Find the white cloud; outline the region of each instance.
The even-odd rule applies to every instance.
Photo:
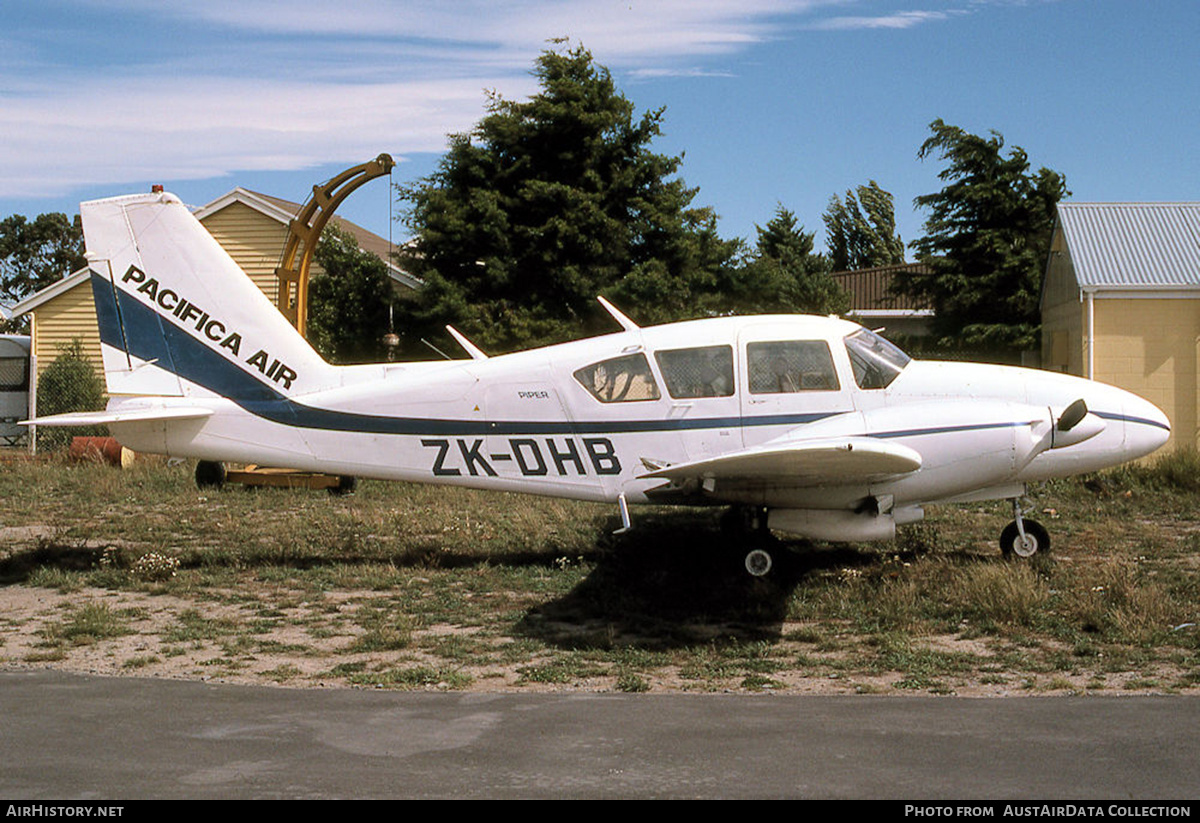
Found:
[[[906,29],[927,23],[942,21],[966,12],[960,10],[940,11],[925,11],[913,10],[878,16],[846,16],[829,18],[812,23],[807,28],[815,30],[901,29]]]
[[[736,5],[720,0],[457,0],[349,0],[281,5],[265,0],[206,0],[200,3],[163,3],[159,0],[47,0],[43,23],[24,21],[24,43],[0,90],[0,189],[7,197],[61,194],[79,186],[152,178],[193,179],[223,175],[235,170],[287,170],[373,155],[384,149],[395,154],[442,151],[447,133],[469,130],[484,112],[486,88],[516,99],[535,90],[530,68],[551,37],[565,36],[590,48],[600,62],[617,70],[696,76],[712,71],[695,63],[709,55],[731,53],[769,37],[780,16],[796,14],[831,0],[744,0]]]
[[[737,4],[722,0],[488,0],[406,0],[344,0],[340,3],[292,4],[284,13],[274,0],[208,0],[202,3],[164,4],[157,0],[102,0],[106,4],[153,17],[168,16],[268,34],[312,35],[321,37],[402,38],[413,41],[434,41],[501,51],[536,52],[551,37],[571,37],[607,58],[643,60],[653,57],[723,53],[757,42],[771,34],[774,18],[798,13],[845,0],[741,0]]]
[[[634,78],[728,76],[730,68],[715,57],[740,53],[816,13],[854,0],[578,0],[352,0],[279,4],[273,0],[208,0],[192,3],[163,3],[159,0],[45,0],[43,18],[10,31],[0,105],[0,191],[6,196],[57,196],[84,186],[150,179],[204,179],[242,170],[289,170],[389,153],[442,152],[447,134],[469,130],[484,112],[486,88],[515,100],[535,90],[530,68],[551,37],[566,37],[589,48],[600,63]],[[949,13],[907,12],[887,17],[839,17],[816,23],[822,28],[903,27],[930,21]]]
[[[469,130],[483,112],[483,96],[476,81],[457,81],[363,85],[312,84],[284,81],[220,78],[180,80],[167,84],[147,79],[124,83],[117,92],[101,82],[86,82],[37,97],[0,97],[0,142],[7,147],[0,159],[0,183],[6,196],[58,196],[81,184],[116,183],[136,179],[202,179],[221,176],[237,169],[286,170],[373,156],[381,151],[401,152],[442,151],[447,132]]]

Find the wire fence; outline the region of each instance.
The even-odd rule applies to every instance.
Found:
[[[103,410],[106,402],[103,379],[86,355],[81,341],[77,339],[60,348],[57,357],[41,374],[37,381],[35,389],[37,416],[42,417],[73,412]],[[36,429],[36,448],[40,451],[52,451],[66,448],[76,436],[106,436],[109,432],[102,426],[54,427],[43,426]]]

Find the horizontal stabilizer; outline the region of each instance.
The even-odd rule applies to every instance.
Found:
[[[213,414],[213,409],[177,407],[179,408],[146,408],[126,410],[79,412],[68,413],[21,421],[19,425],[32,425],[50,427],[105,425],[124,423],[147,422],[206,418]]]
[[[669,466],[641,475],[642,478],[661,478],[675,480],[694,478],[710,479],[791,481],[799,485],[828,484],[833,485],[871,480],[914,472],[922,466],[922,458],[918,452],[905,446],[868,437],[843,437],[814,440],[792,440],[746,450],[714,458]]]

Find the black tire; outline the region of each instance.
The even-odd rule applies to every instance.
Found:
[[[357,479],[353,476],[339,476],[337,485],[328,488],[329,495],[340,496],[354,493],[357,486]]]
[[[1028,541],[1027,546],[1022,544],[1016,521],[1010,522],[1003,531],[1000,538],[1000,546],[1002,553],[1005,557],[1029,558],[1039,554],[1044,554],[1048,552],[1050,547],[1050,538],[1046,529],[1040,524],[1035,521],[1025,519],[1023,523],[1026,537]]]
[[[198,488],[203,489],[219,489],[226,483],[227,473],[224,464],[220,462],[202,460],[197,463],[195,471],[195,481]]]
[[[764,577],[770,573],[773,566],[774,562],[771,552],[763,547],[756,547],[748,552],[745,557],[744,563],[746,571],[753,577],[758,578]]]

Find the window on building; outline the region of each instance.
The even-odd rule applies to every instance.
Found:
[[[7,391],[22,391],[28,389],[28,377],[27,372],[28,360],[24,358],[0,358],[0,390]]]

